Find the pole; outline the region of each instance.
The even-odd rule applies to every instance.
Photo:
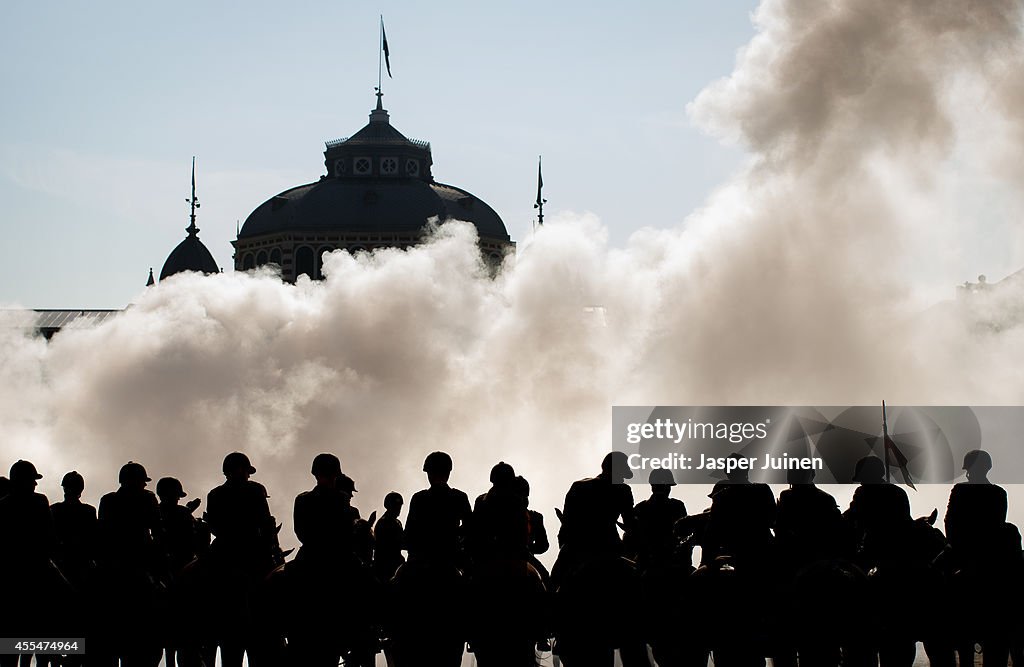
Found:
[[[883,460],[885,464],[886,476],[886,482],[891,484],[891,472],[888,459],[889,457],[889,438],[887,430],[887,423],[885,401],[882,401],[883,421]]]

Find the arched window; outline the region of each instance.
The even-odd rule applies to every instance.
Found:
[[[313,249],[307,246],[304,246],[297,249],[295,255],[295,273],[297,279],[302,273],[312,278],[315,274],[314,255]]]
[[[252,253],[246,253],[243,258],[242,269],[245,270],[250,270],[255,268],[255,264],[254,257]]]
[[[281,266],[282,263],[281,258],[281,251],[278,247],[271,250],[269,257],[269,262],[276,265]]]
[[[256,266],[264,266],[267,262],[267,255],[266,251],[260,250],[256,257]]]

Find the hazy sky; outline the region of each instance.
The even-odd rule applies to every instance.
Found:
[[[619,3],[370,3],[311,2],[292,7],[276,3],[6,3],[0,50],[0,80],[6,101],[0,107],[0,192],[6,261],[0,264],[0,302],[33,307],[124,307],[143,286],[149,266],[158,272],[169,251],[185,236],[190,157],[196,154],[201,236],[220,265],[230,272],[234,227],[264,200],[291,186],[316,180],[323,172],[323,141],[352,134],[366,123],[377,75],[378,13],[385,13],[394,79],[384,81],[385,102],[395,126],[408,136],[432,141],[436,179],[464,187],[492,205],[504,219],[513,239],[522,241],[533,220],[537,155],[544,153],[547,213],[593,211],[609,229],[613,245],[620,245],[640,226],[674,227],[740,164],[741,151],[724,147],[691,125],[684,109],[702,87],[732,71],[737,50],[753,36],[751,0],[659,2],[638,7]]]

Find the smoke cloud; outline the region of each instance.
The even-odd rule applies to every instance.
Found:
[[[982,174],[1014,208],[1021,202],[1018,148],[1021,144],[1021,1],[766,0],[754,15],[760,33],[741,51],[733,74],[708,86],[689,107],[695,123],[750,152],[751,163],[676,229],[644,229],[623,248],[610,248],[601,222],[591,216],[555,215],[492,278],[479,262],[471,225],[443,224],[422,247],[325,258],[326,281],[285,285],[270,271],[172,278],[141,294],[127,312],[94,329],[63,331],[47,345],[14,326],[0,327],[0,418],[5,426],[0,463],[32,458],[43,472],[42,490],[57,499],[60,475],[74,467],[85,475],[89,499],[115,487],[117,467],[130,459],[144,463],[153,478],[176,475],[199,497],[219,483],[223,454],[240,449],[251,456],[289,541],[292,499],[313,484],[308,465],[318,451],[335,451],[359,490],[354,503],[367,515],[391,489],[408,495],[425,485],[421,462],[431,450],[447,450],[456,458],[452,483],[473,495],[485,491],[489,466],[505,459],[533,483],[532,505],[550,517],[573,479],[593,475],[610,444],[612,404],[876,404],[1021,404],[1024,384],[1012,360],[1024,358],[1024,333],[1004,300],[924,308],[953,290],[928,282],[989,228],[957,203],[958,187]],[[911,497],[918,514],[944,505],[948,487],[930,487]],[[678,490],[692,513],[706,507],[705,489]],[[1011,490],[1011,510],[1020,524],[1024,498]],[[1024,249],[1013,225],[1003,245]],[[984,141],[966,141],[978,127],[989,128]]]

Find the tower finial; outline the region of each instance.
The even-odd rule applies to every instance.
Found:
[[[148,287],[155,285],[155,281],[152,267],[150,267],[149,272],[148,279],[146,285]]]
[[[548,201],[542,198],[542,193],[543,183],[541,169],[541,156],[538,156],[538,174],[537,197],[534,207],[538,209],[538,225],[542,226],[544,217],[543,210],[543,205]]]
[[[195,165],[195,156],[193,156],[192,165],[191,192],[191,198],[186,199],[186,202],[190,204],[191,209],[190,216],[190,225],[186,230],[190,237],[195,237],[200,230],[196,225],[196,211],[200,206],[199,202],[196,196]]]

